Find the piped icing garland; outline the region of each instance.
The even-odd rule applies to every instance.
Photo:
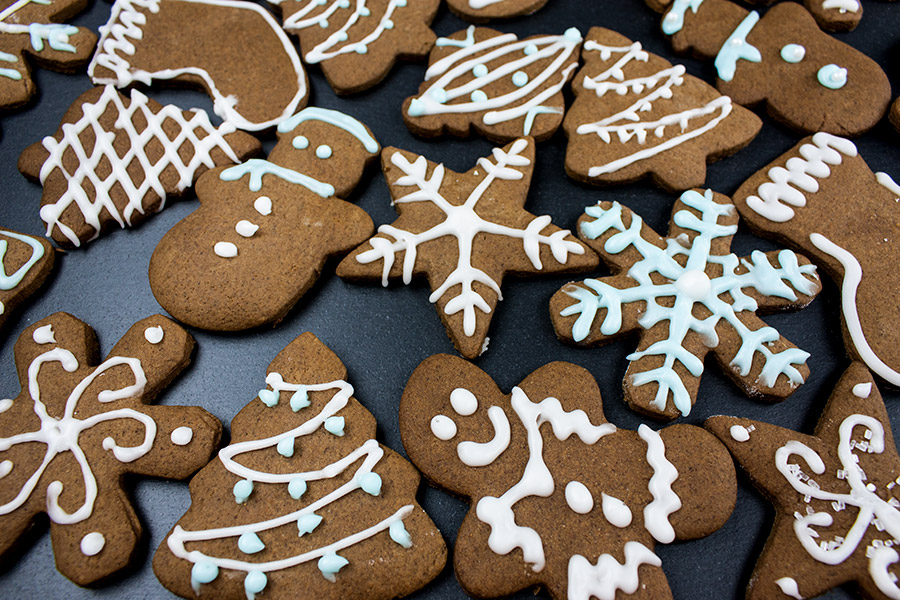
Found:
[[[897,581],[900,559],[896,548],[900,543],[900,464],[885,406],[868,370],[860,362],[850,365],[835,388],[812,436],[754,421],[732,417],[712,417],[705,426],[723,441],[757,487],[776,504],[775,524],[751,577],[748,597],[775,597],[778,591],[796,597],[812,598],[842,584],[853,581],[866,597],[883,599],[900,597]]]
[[[550,137],[561,123],[565,107],[562,91],[577,67],[582,34],[575,28],[571,28],[561,35],[534,36],[521,40],[514,34],[503,34],[490,29],[471,26],[466,30],[438,40],[430,56],[429,67],[417,96],[409,98],[403,106],[404,120],[413,132],[425,135],[437,135],[446,130],[456,135],[467,135],[471,126],[490,139],[504,142],[528,134],[540,140]]]
[[[737,213],[727,197],[708,191],[689,190],[681,195],[674,207],[668,238],[662,238],[645,225],[640,217],[616,202],[603,202],[587,208],[579,223],[580,234],[618,273],[603,279],[590,279],[563,287],[551,300],[551,314],[558,337],[585,345],[597,345],[635,329],[642,332],[637,351],[631,354],[624,384],[627,402],[639,411],[666,418],[689,414],[696,397],[706,353],[715,352],[730,369],[728,374],[750,393],[784,398],[806,379],[808,353],[797,348],[755,315],[756,310],[806,306],[821,289],[814,265],[790,250],[755,252],[743,259],[729,252],[732,236],[737,230]]]
[[[496,18],[506,18],[534,13],[545,5],[548,0],[448,0],[448,5],[453,12],[462,18],[474,22],[480,22]]]
[[[131,557],[141,530],[120,483],[125,473],[184,479],[206,462],[217,444],[221,428],[217,420],[198,407],[145,406],[188,362],[194,340],[180,327],[161,316],[150,317],[132,326],[101,365],[91,365],[87,357],[96,354],[96,339],[88,326],[66,313],[56,313],[25,330],[16,343],[15,353],[24,388],[18,398],[0,400],[0,532],[0,553],[9,549],[41,511],[49,515],[59,571],[82,586],[97,581],[124,567],[122,557]],[[147,328],[161,328],[167,335],[155,344],[144,338]],[[181,445],[170,438],[178,429],[190,428],[192,438]],[[68,545],[79,545],[81,553],[69,553]]]
[[[552,225],[550,216],[534,216],[523,209],[534,163],[534,141],[522,137],[503,148],[494,148],[491,158],[479,158],[476,167],[463,174],[457,174],[420,156],[388,147],[382,153],[382,161],[394,203],[401,216],[393,224],[380,226],[377,235],[351,253],[338,267],[338,276],[349,279],[380,280],[385,287],[391,279],[401,279],[408,285],[414,275],[428,275],[432,291],[429,300],[435,304],[458,350],[466,357],[473,358],[481,353],[493,309],[501,298],[500,284],[505,273],[527,274],[582,271],[596,264],[596,258],[567,231]],[[476,244],[476,237],[487,239]]]
[[[506,396],[499,391],[488,375],[473,365],[453,356],[437,355],[419,365],[407,384],[400,406],[401,437],[412,461],[435,483],[472,500],[472,507],[457,536],[454,561],[456,575],[467,592],[477,597],[496,597],[538,585],[546,586],[553,598],[615,598],[617,590],[629,595],[642,588],[646,597],[666,597],[669,592],[659,558],[653,551],[654,543],[706,536],[725,522],[734,504],[735,484],[732,466],[723,447],[696,426],[677,426],[657,432],[643,424],[638,432],[619,430],[604,419],[597,385],[585,370],[567,363],[553,363],[536,370]],[[591,536],[571,535],[580,530],[591,531]],[[716,498],[708,503],[697,500]]]
[[[372,438],[376,426],[371,416],[352,396],[353,388],[339,376],[345,371],[339,360],[309,332],[296,339],[273,361],[258,399],[243,409],[233,421],[233,442],[191,482],[193,506],[176,525],[156,554],[155,569],[165,586],[184,597],[250,598],[265,591],[265,598],[332,597],[336,590],[367,589],[369,598],[390,598],[410,593],[438,574],[446,556],[444,544],[431,521],[414,500],[419,477],[410,465]],[[383,566],[373,568],[375,555]]]
[[[47,235],[63,245],[76,247],[99,236],[103,230],[114,222],[123,228],[132,226],[147,216],[164,208],[167,196],[183,193],[204,170],[217,165],[238,162],[245,156],[258,151],[259,141],[226,123],[214,127],[203,110],[184,111],[173,105],[161,106],[134,89],[126,98],[111,85],[88,90],[77,99],[67,113],[57,133],[26,149],[19,161],[20,169],[28,177],[38,179],[45,188],[40,214],[47,227]]]
[[[55,261],[55,253],[49,243],[37,238],[5,229],[0,228],[0,327],[4,323],[11,309],[20,303],[42,285],[52,269]]]
[[[735,104],[699,79],[686,74],[684,65],[675,65],[646,51],[641,44],[608,29],[591,28],[583,48],[584,67],[576,76],[573,88],[577,97],[566,118],[564,127],[569,138],[566,163],[567,170],[573,177],[594,183],[621,183],[633,181],[648,173],[666,189],[681,190],[704,184],[707,159],[718,158],[738,150],[753,139],[761,126],[761,121],[749,111]]]

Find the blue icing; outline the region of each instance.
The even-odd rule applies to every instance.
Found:
[[[278,453],[284,457],[289,458],[293,456],[294,452],[294,444],[295,440],[292,436],[281,440],[277,443],[276,448]]]
[[[309,513],[300,516],[297,522],[298,530],[298,535],[302,536],[313,532],[323,520],[322,517],[313,513]]]
[[[262,159],[250,159],[244,163],[230,167],[220,173],[220,178],[224,181],[236,181],[246,175],[250,174],[249,187],[250,191],[259,191],[262,187],[262,179],[264,175],[270,174],[281,178],[289,182],[301,185],[322,197],[329,197],[334,195],[334,188],[329,184],[317,180],[299,172],[283,167]]]
[[[689,8],[695,15],[704,0],[675,0],[672,5],[669,11],[665,16],[662,23],[662,30],[667,35],[671,35],[678,32],[683,28],[684,18]]]
[[[570,27],[564,32],[564,36],[566,40],[575,43],[581,42],[583,38],[580,31],[574,27]]]
[[[44,255],[45,251],[43,245],[37,240],[31,237],[4,230],[0,230],[0,236],[6,236],[20,241],[31,247],[31,257],[13,273],[8,275],[3,264],[8,245],[7,240],[0,240],[0,290],[10,290],[18,286],[29,271]]]
[[[414,98],[411,102],[408,110],[408,114],[413,117],[417,117],[425,115],[425,105],[422,100],[418,98]]]
[[[525,46],[524,50],[524,54],[528,56],[535,54],[538,50],[537,46],[533,43],[530,43]]]
[[[292,394],[290,401],[290,406],[293,411],[297,412],[303,408],[310,406],[310,402],[308,398],[308,394],[306,390],[301,388]]]
[[[306,149],[309,145],[309,140],[304,136],[300,135],[293,138],[292,144],[294,148],[299,149]]]
[[[241,535],[238,540],[238,547],[240,551],[246,554],[254,554],[260,552],[265,548],[265,544],[261,540],[256,533],[251,531],[252,532],[246,532]]]
[[[380,494],[382,486],[382,478],[376,473],[370,472],[360,477],[359,482],[360,487],[367,493],[373,496],[377,496]]]
[[[333,416],[326,419],[324,423],[324,428],[329,432],[339,437],[344,435],[344,430],[345,422],[344,417],[338,416]]]
[[[759,63],[762,59],[760,52],[756,47],[747,42],[746,38],[760,18],[759,14],[755,11],[751,11],[732,33],[720,49],[714,62],[719,78],[726,82],[731,81],[734,77],[738,60],[746,60],[750,62]]]
[[[288,484],[288,492],[291,497],[296,500],[299,500],[307,490],[307,484],[305,480],[300,478],[296,478],[291,480]]]
[[[253,600],[256,594],[262,592],[265,588],[267,584],[267,578],[266,574],[260,571],[249,571],[246,576],[244,582],[245,593],[246,593],[249,600]]]
[[[385,20],[382,24],[383,28],[386,30],[390,30],[394,28],[394,24],[393,21],[389,20]]]
[[[348,564],[348,560],[332,552],[321,557],[317,564],[324,577],[330,581],[334,581],[335,579],[334,575],[342,568]]]
[[[245,479],[237,482],[234,486],[233,491],[237,504],[243,504],[250,496],[253,490],[253,482]]]
[[[406,529],[402,520],[399,520],[392,523],[389,528],[389,534],[392,540],[403,547],[409,549],[412,545],[411,537]]]
[[[371,13],[370,9],[365,6],[362,6],[359,10],[359,14],[363,17],[367,17],[371,15]]]
[[[279,392],[274,390],[263,389],[259,391],[258,396],[263,403],[268,407],[273,407],[278,404],[279,398]]]
[[[308,107],[282,122],[277,127],[278,132],[283,133],[291,131],[304,121],[315,120],[327,123],[342,129],[356,137],[363,145],[368,152],[373,153],[377,152],[379,147],[377,142],[369,133],[361,122],[338,111],[316,107]]]
[[[535,117],[540,114],[562,114],[563,111],[560,108],[541,106],[540,105],[529,108],[525,116],[523,130],[523,135],[529,135],[532,129]]]
[[[488,100],[488,96],[484,91],[479,89],[472,92],[471,95],[471,100],[474,102],[484,102]]]
[[[14,69],[4,68],[0,68],[0,76],[15,80],[22,80],[22,74],[18,71]],[[18,61],[18,57],[12,54],[0,51],[0,61],[13,63]]]
[[[354,47],[354,51],[358,54],[367,54],[368,50],[366,45],[360,44],[359,44]]]
[[[483,64],[477,64],[472,70],[474,77],[478,78],[483,77],[487,75],[489,71],[487,66]]]
[[[74,26],[65,24],[50,24],[32,23],[28,25],[28,30],[32,47],[35,51],[40,52],[44,50],[44,39],[48,42],[51,49],[58,51],[73,53],[77,52],[76,48],[69,43],[69,37],[78,34],[78,28]]]
[[[201,561],[194,564],[191,570],[191,584],[196,593],[199,593],[199,585],[209,583],[216,579],[219,573],[218,567],[210,561]]]
[[[523,71],[518,71],[513,74],[512,79],[513,84],[518,87],[523,87],[528,83],[529,79],[528,75]]]
[[[442,37],[437,39],[435,43],[436,47],[452,47],[467,48],[474,45],[474,36],[475,26],[469,26],[467,29],[465,40],[458,40]]]
[[[794,64],[801,62],[805,56],[806,49],[802,46],[797,44],[787,44],[781,48],[780,54],[781,58],[786,62]]]
[[[429,95],[437,102],[441,104],[445,103],[447,100],[447,91],[443,88],[435,88],[429,92]]]
[[[822,67],[817,73],[817,81],[823,86],[829,89],[836,90],[842,88],[847,82],[847,70],[834,64],[829,64]]]
[[[317,157],[320,159],[327,159],[332,156],[333,152],[331,147],[323,144],[317,147],[315,152]]]

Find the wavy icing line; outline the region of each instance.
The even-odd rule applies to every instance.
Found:
[[[31,255],[27,261],[11,274],[6,274],[6,267],[3,262],[5,257],[8,246],[7,240],[0,240],[0,290],[5,291],[11,290],[18,286],[27,274],[44,255],[44,247],[39,241],[29,236],[20,234],[7,230],[0,229],[0,236],[5,236],[22,242],[28,245],[31,249]],[[5,308],[2,302],[0,302],[0,316],[4,313]]]

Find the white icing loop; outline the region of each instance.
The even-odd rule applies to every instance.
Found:
[[[34,342],[38,344],[45,344],[56,343],[54,333],[52,328],[52,324],[47,324],[34,330],[32,337]]]

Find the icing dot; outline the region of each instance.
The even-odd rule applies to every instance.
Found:
[[[365,6],[362,6],[359,10],[359,14],[364,17],[367,17],[371,15],[371,13],[370,9]]]
[[[235,229],[237,233],[243,237],[248,238],[253,236],[258,230],[259,226],[247,220],[241,220],[236,224]]]
[[[360,487],[367,493],[373,496],[377,496],[380,494],[382,486],[382,479],[377,473],[369,472],[362,476],[359,481]]]
[[[338,7],[343,8],[349,8],[350,4],[349,0],[339,0],[338,4],[337,2]]]
[[[295,478],[290,481],[288,485],[288,492],[291,497],[296,500],[299,500],[306,491],[308,487],[306,481],[300,478]]]
[[[387,30],[390,30],[394,28],[394,24],[393,21],[389,20],[385,20],[382,24],[383,28]]]
[[[289,458],[293,456],[295,448],[295,440],[292,436],[281,440],[277,443],[276,448],[278,453],[284,457]]]
[[[332,150],[330,146],[326,145],[321,145],[316,148],[316,156],[321,159],[329,159],[332,155]]]
[[[367,46],[363,45],[357,45],[354,50],[358,54],[367,54],[368,51]]]
[[[781,57],[785,62],[792,63],[798,63],[802,61],[805,56],[806,49],[802,46],[797,44],[787,44],[782,48],[780,53]]]
[[[54,343],[56,342],[53,330],[52,329],[52,324],[48,324],[34,330],[32,337],[35,343],[42,344]]]
[[[474,67],[472,71],[473,75],[477,78],[486,76],[489,71],[487,66],[483,64],[479,64]]]
[[[182,426],[172,431],[171,438],[172,443],[179,446],[183,446],[189,444],[193,437],[193,431],[190,427]]]
[[[744,442],[748,441],[750,437],[750,433],[746,427],[739,425],[733,425],[730,429],[730,434],[732,438],[736,441],[740,442]]]
[[[705,299],[709,294],[711,290],[711,281],[704,271],[698,270],[687,270],[675,281],[675,286],[678,293],[695,302]]]
[[[256,594],[262,591],[265,587],[267,583],[267,578],[266,574],[260,571],[251,571],[247,573],[244,582],[245,592],[250,600],[253,600]]]
[[[227,242],[217,242],[214,247],[214,252],[219,256],[225,258],[231,258],[236,256],[238,252],[236,247],[233,243]]]
[[[483,102],[488,100],[487,94],[482,90],[474,90],[471,95],[471,100],[474,102]]]
[[[577,481],[570,481],[565,488],[565,496],[568,506],[575,512],[581,514],[586,514],[592,510],[594,505],[594,501],[592,495],[585,485]]]
[[[253,490],[253,482],[249,480],[240,480],[234,486],[233,491],[237,504],[243,504],[249,497]]]
[[[445,88],[436,88],[429,92],[430,96],[434,99],[434,101],[442,104],[447,101],[447,94]]]
[[[329,23],[327,19],[322,19],[318,24],[322,29],[326,29],[329,25]]]
[[[875,492],[877,488],[876,488],[875,484],[871,483],[869,483],[866,485],[866,489],[870,492]]]
[[[293,147],[297,149],[306,149],[309,145],[309,140],[305,136],[299,135],[293,138],[292,143]]]
[[[344,558],[333,552],[321,557],[318,562],[317,565],[324,577],[330,581],[335,582],[335,574],[349,562]]]
[[[92,532],[87,534],[81,539],[80,548],[82,553],[87,556],[94,556],[101,552],[105,544],[105,538],[100,532]]]
[[[871,395],[872,383],[868,382],[869,383],[863,383],[857,384],[852,388],[852,392],[854,396],[861,398],[867,398]]]
[[[330,433],[337,436],[343,436],[345,423],[344,417],[337,416],[333,416],[326,419],[324,423],[324,428]]]
[[[836,90],[842,88],[847,82],[847,69],[838,66],[834,64],[829,64],[820,68],[817,74],[817,79],[821,85],[829,89]]]
[[[1,479],[10,473],[14,466],[12,460],[5,460],[0,463],[0,479]]]
[[[406,529],[401,519],[392,523],[389,528],[389,534],[391,539],[403,547],[409,549],[412,545],[411,537]]]
[[[201,561],[194,564],[191,571],[191,582],[195,593],[199,594],[199,588],[200,584],[210,583],[218,577],[219,569],[215,564],[209,561]]]
[[[537,46],[533,43],[530,43],[525,46],[524,50],[524,54],[528,56],[535,54],[538,50]]]
[[[268,407],[273,407],[278,403],[279,399],[279,392],[273,390],[263,389],[259,391],[258,396],[263,403]]]
[[[457,428],[455,422],[450,418],[441,414],[432,418],[431,423],[431,429],[434,436],[441,440],[446,441],[451,439],[457,434]]]
[[[803,597],[800,595],[797,582],[792,577],[783,577],[775,581],[776,584],[785,595],[798,600],[803,600]]]
[[[240,535],[238,542],[238,547],[240,551],[246,554],[252,554],[260,552],[265,548],[265,544],[261,540],[255,532],[249,531]]]
[[[568,41],[573,42],[579,42],[583,39],[580,32],[576,27],[571,27],[564,32],[564,36]]]
[[[272,202],[270,198],[266,196],[261,196],[255,200],[254,205],[254,209],[260,214],[264,216],[271,214],[272,210]]]
[[[322,522],[322,517],[313,513],[309,513],[299,517],[297,521],[299,536],[310,533],[315,530],[317,526]]]
[[[619,528],[624,528],[631,524],[633,516],[631,511],[625,503],[621,500],[612,496],[602,493],[601,506],[602,512],[609,523]]]
[[[522,87],[526,85],[529,80],[528,75],[522,71],[518,71],[513,74],[512,79],[513,84],[518,87]]]
[[[0,401],[0,413],[6,412],[13,404],[13,400],[9,399],[3,399],[1,400]]]
[[[303,408],[308,407],[310,403],[306,389],[300,389],[293,393],[289,403],[291,408],[295,412],[297,412]]]
[[[164,338],[164,331],[161,326],[152,326],[154,327],[149,327],[144,330],[144,336],[147,341],[148,342],[155,345],[160,343]]]
[[[478,409],[478,402],[475,396],[469,390],[462,388],[456,388],[450,395],[450,402],[455,412],[463,416],[471,415]]]
[[[425,106],[423,101],[418,98],[414,98],[411,102],[408,110],[408,114],[413,117],[417,117],[425,115]]]

